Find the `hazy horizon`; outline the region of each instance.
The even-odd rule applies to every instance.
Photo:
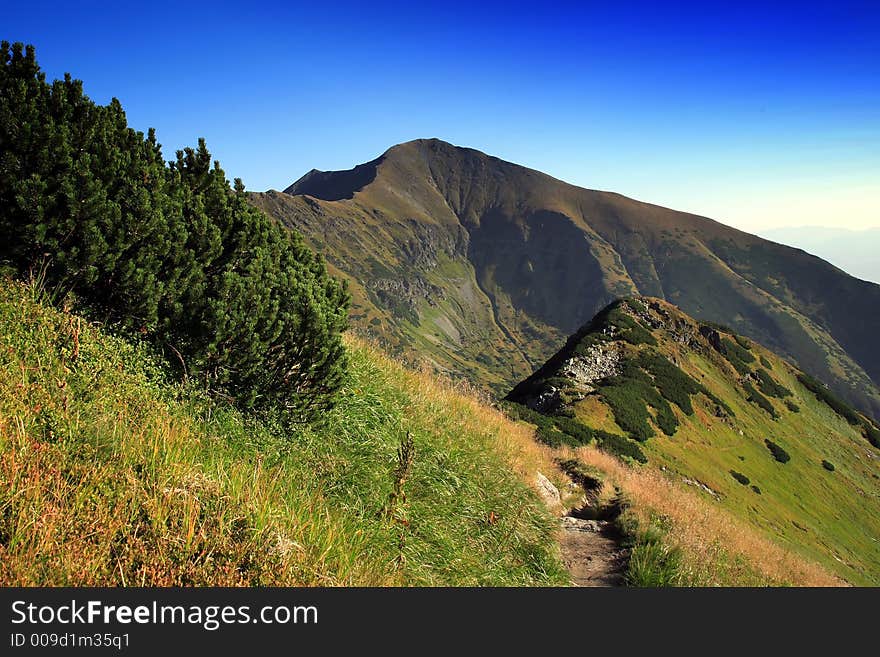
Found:
[[[880,227],[874,227],[858,230],[825,226],[797,226],[768,229],[756,232],[760,237],[802,249],[827,261],[851,275],[861,279],[880,284],[880,258],[876,257],[880,249]]]

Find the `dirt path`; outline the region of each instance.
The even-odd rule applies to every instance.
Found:
[[[570,574],[575,585],[587,587],[620,586],[624,583],[623,574],[626,563],[626,553],[618,544],[613,527],[606,521],[588,520],[567,516],[561,519],[563,529],[560,542],[563,561]]]
[[[599,492],[602,485],[601,481],[587,474],[567,471],[569,491],[582,491],[579,508],[566,508],[563,504],[559,490],[540,472],[537,477],[537,488],[548,507],[557,511],[564,510],[565,515],[560,518],[561,530],[559,539],[563,563],[568,570],[574,585],[595,587],[624,585],[624,577],[629,555],[628,550],[621,546],[620,536],[613,520],[621,513],[621,506],[617,498],[603,503]]]

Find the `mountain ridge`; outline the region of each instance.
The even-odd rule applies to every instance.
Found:
[[[668,299],[695,316],[728,324],[796,361],[863,408],[880,415],[880,356],[874,351],[872,335],[880,332],[880,286],[853,279],[832,265],[799,250],[775,244],[707,218],[632,199],[616,193],[581,188],[481,152],[431,139],[410,141],[390,148],[376,159],[343,172],[310,172],[282,192],[252,193],[251,200],[281,222],[302,232],[312,247],[324,254],[334,273],[348,279],[354,296],[353,324],[383,341],[393,351],[501,391],[527,375],[561,341],[614,298],[641,293]]]

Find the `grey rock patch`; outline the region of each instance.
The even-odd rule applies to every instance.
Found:
[[[607,522],[577,518],[570,516],[566,516],[561,519],[561,524],[564,529],[568,531],[590,532],[595,533],[601,532],[607,524]]]
[[[380,300],[387,306],[391,306],[395,303],[403,303],[413,312],[417,311],[419,300],[423,299],[431,306],[435,306],[446,297],[443,289],[426,281],[420,277],[409,279],[400,279],[382,278],[374,280],[369,284],[369,288],[375,292]]]
[[[538,490],[538,492],[544,502],[549,506],[561,504],[561,496],[557,487],[544,475],[540,472],[537,472],[536,477],[536,483]]]
[[[720,494],[701,482],[697,480],[682,476],[682,481],[687,485],[695,487],[700,489],[707,493],[715,499],[720,501],[721,497]]]
[[[578,385],[587,389],[592,389],[591,384],[599,380],[619,374],[620,353],[612,346],[597,344],[590,347],[584,356],[577,355],[565,360],[558,373],[575,381]]]

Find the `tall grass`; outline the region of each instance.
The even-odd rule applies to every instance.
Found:
[[[509,421],[467,391],[406,370],[359,341],[349,340],[352,369],[341,403],[318,424],[281,436],[278,430],[168,382],[145,349],[101,331],[75,316],[47,308],[32,287],[1,281],[0,286],[0,585],[542,585],[567,583],[554,543],[555,523],[528,485],[538,468],[550,469],[549,454],[531,442],[530,431]],[[412,436],[412,457],[404,483],[395,475],[401,441]],[[397,514],[382,513],[397,485]]]

